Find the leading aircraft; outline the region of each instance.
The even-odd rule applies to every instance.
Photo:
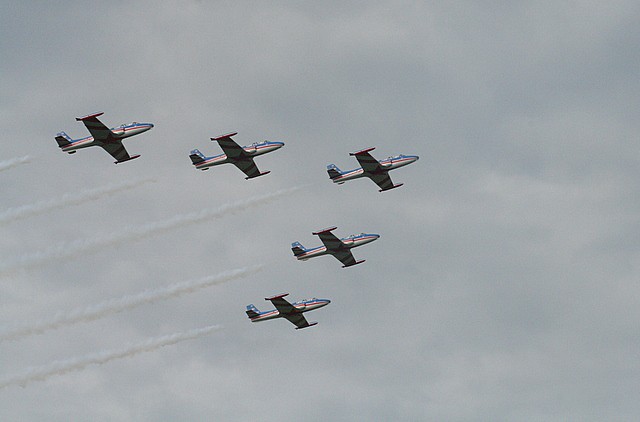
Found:
[[[79,149],[95,146],[99,146],[116,159],[115,164],[125,162],[140,157],[140,155],[130,156],[123,145],[122,140],[129,137],[145,132],[154,127],[152,123],[140,123],[134,122],[130,124],[125,124],[109,129],[97,118],[104,113],[100,112],[76,118],[76,121],[82,121],[91,134],[91,136],[75,140],[71,139],[65,132],[58,133],[55,139],[63,152],[73,154]]]
[[[381,192],[402,186],[402,183],[395,185],[388,174],[389,171],[412,163],[420,158],[414,155],[401,155],[390,157],[385,160],[378,161],[368,153],[376,148],[369,148],[354,153],[350,153],[350,156],[355,156],[362,167],[348,171],[342,171],[334,164],[327,165],[327,171],[331,180],[335,183],[341,184],[349,180],[364,177],[368,177],[380,187],[379,193]]]
[[[218,142],[224,153],[223,154],[210,157],[206,157],[197,149],[191,150],[190,157],[196,169],[207,170],[213,166],[228,163],[234,164],[239,169],[246,174],[246,180],[268,174],[271,171],[260,172],[254,162],[253,157],[274,151],[284,146],[284,142],[265,141],[242,147],[237,144],[232,138],[238,133],[236,132],[210,139]]]
[[[331,300],[312,298],[293,303],[290,303],[283,298],[289,294],[287,293],[265,298],[265,300],[271,301],[276,308],[275,310],[260,312],[252,303],[246,307],[246,313],[252,323],[277,318],[284,318],[294,324],[299,329],[309,327],[317,324],[317,322],[309,323],[302,314],[302,313],[323,307],[329,304]]]
[[[381,235],[362,233],[358,235],[352,235],[345,238],[339,239],[330,232],[338,227],[330,227],[311,234],[319,236],[324,245],[316,248],[308,249],[303,247],[300,242],[294,242],[291,249],[298,260],[304,260],[323,255],[330,254],[343,263],[343,268],[349,267],[355,265],[365,262],[365,260],[356,261],[350,249],[356,247],[366,244],[378,239]]]

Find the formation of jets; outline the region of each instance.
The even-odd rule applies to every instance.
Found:
[[[98,118],[103,112],[86,115],[75,119],[85,125],[91,136],[75,140],[70,138],[65,132],[59,132],[55,138],[61,150],[72,155],[79,149],[95,146],[101,147],[115,159],[115,165],[140,157],[140,155],[130,156],[122,143],[124,139],[147,131],[155,126],[150,123],[131,123],[108,129]],[[200,170],[207,170],[211,167],[223,164],[233,164],[246,175],[245,179],[251,179],[268,174],[270,171],[261,172],[254,161],[255,157],[274,151],[284,146],[283,142],[266,141],[253,143],[247,146],[240,146],[231,138],[238,134],[234,132],[210,139],[220,144],[223,154],[207,157],[197,149],[192,150],[189,156],[194,167]],[[404,184],[394,184],[389,176],[388,171],[416,162],[420,157],[413,155],[399,155],[378,161],[369,153],[375,148],[369,148],[349,154],[356,157],[361,167],[348,171],[341,171],[335,164],[328,164],[327,169],[330,180],[335,183],[342,184],[347,181],[363,177],[367,177],[377,184],[381,192],[399,187]],[[323,255],[332,255],[342,263],[344,268],[363,263],[365,260],[356,260],[350,249],[378,240],[381,235],[364,233],[341,238],[330,233],[338,227],[331,227],[312,233],[319,237],[324,245],[308,249],[299,242],[292,243],[292,251],[296,260],[304,260]],[[252,322],[256,322],[278,318],[284,318],[296,325],[296,329],[309,327],[318,324],[315,322],[309,323],[301,313],[325,306],[331,302],[327,299],[308,299],[292,303],[284,299],[287,293],[266,298],[277,309],[261,312],[252,304],[247,306],[246,313]]]

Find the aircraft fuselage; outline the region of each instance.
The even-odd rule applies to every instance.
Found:
[[[284,146],[284,142],[268,141],[262,141],[264,142],[255,143],[251,145],[242,147],[247,156],[254,157],[274,151]],[[241,160],[242,159],[229,158],[225,153],[219,155],[208,157],[203,157],[203,161],[197,164],[194,164],[197,169],[206,169],[213,166],[229,163]]]
[[[379,162],[382,169],[379,173],[384,173],[407,165],[417,161],[419,157],[414,155],[399,155],[394,157],[390,157],[384,160],[380,160]],[[338,176],[331,180],[335,183],[343,183],[347,181],[363,177],[370,177],[376,173],[367,172],[361,167],[348,171],[344,171]]]
[[[120,140],[148,131],[155,126],[151,123],[139,123],[135,122],[130,124],[124,124],[110,129],[112,133],[107,141],[96,141],[93,136],[90,136],[75,140],[70,140],[69,144],[61,148],[63,152],[67,152],[71,153],[83,148],[94,146],[102,146],[111,142],[122,141]]]
[[[324,245],[315,248],[307,249],[300,255],[296,257],[299,260],[306,260],[315,257],[329,254],[333,254],[345,249],[349,249],[364,245],[378,239],[381,235],[362,233],[358,235],[353,235],[339,240],[343,243],[337,248],[329,249]]]
[[[302,313],[320,308],[329,304],[331,301],[327,299],[320,299],[314,298],[296,302],[291,304],[294,309],[290,314]],[[250,318],[252,322],[258,322],[278,318],[284,317],[284,314],[281,313],[276,309],[268,311],[260,312],[256,317]]]

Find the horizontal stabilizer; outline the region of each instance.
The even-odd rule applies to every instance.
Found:
[[[270,300],[279,299],[287,296],[289,294],[287,293],[284,293],[270,297],[265,298],[265,300],[270,301]]]
[[[306,328],[317,325],[319,323],[315,322],[312,322],[308,324],[308,325],[300,327],[296,327],[296,330]]]
[[[270,171],[264,171],[266,172],[262,172],[254,176],[249,176],[245,177],[245,180],[247,180],[262,176],[270,173]]]
[[[113,162],[115,163],[113,164],[117,164],[129,161],[140,157],[140,155],[135,155],[128,158],[121,160]]]
[[[362,263],[366,261],[366,260],[362,259],[364,260],[356,261],[355,263],[347,265],[343,265],[342,268],[344,268],[354,266]]]
[[[379,192],[387,191],[389,190],[403,186],[403,183],[399,183],[401,184],[392,185],[394,186],[384,189],[380,189]]]
[[[85,116],[76,118],[77,121],[81,121],[92,118],[98,117],[104,114],[103,112],[96,112],[98,113],[89,114]]]
[[[212,141],[216,141],[227,138],[237,135],[237,132],[232,132],[234,133],[231,133],[223,135],[217,137],[211,138]]]
[[[333,227],[331,227],[323,229],[319,231],[311,233],[314,235],[317,235],[330,232],[338,228],[335,226]]]
[[[350,156],[353,156],[361,154],[367,153],[375,149],[375,147],[371,147],[371,148],[364,149],[356,152],[350,153]]]

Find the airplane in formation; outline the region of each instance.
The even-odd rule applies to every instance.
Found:
[[[324,246],[308,249],[304,247],[297,241],[292,244],[292,250],[295,257],[299,260],[305,260],[315,257],[330,254],[343,263],[343,268],[349,267],[355,265],[365,262],[365,260],[356,261],[350,250],[352,248],[364,245],[378,239],[381,235],[362,233],[358,235],[353,235],[340,239],[330,232],[338,227],[333,227],[311,233],[314,235],[318,235]]]
[[[368,153],[376,148],[369,148],[354,153],[350,153],[350,156],[355,156],[362,167],[348,171],[342,171],[334,164],[327,165],[327,171],[331,180],[335,183],[342,184],[347,181],[363,177],[368,177],[381,188],[378,192],[381,192],[402,186],[402,183],[395,185],[388,174],[389,171],[412,163],[420,158],[414,155],[399,155],[378,161]]]
[[[252,303],[246,307],[246,314],[252,322],[258,322],[278,318],[284,318],[291,322],[299,329],[309,327],[317,324],[317,322],[309,323],[302,313],[317,309],[329,304],[331,300],[325,299],[319,299],[315,298],[302,300],[298,302],[290,303],[284,298],[288,293],[282,294],[266,298],[265,300],[271,301],[276,308],[275,310],[260,312]]]
[[[220,136],[215,138],[211,138],[212,141],[217,141],[224,153],[217,156],[207,157],[197,149],[191,150],[190,157],[196,169],[207,170],[211,167],[222,164],[231,163],[247,175],[246,180],[268,174],[271,171],[260,172],[257,167],[254,161],[254,157],[274,151],[284,146],[284,142],[265,141],[242,147],[235,142],[231,137],[237,135],[237,132]]]
[[[147,131],[155,126],[150,123],[140,123],[134,122],[130,124],[125,124],[109,129],[97,118],[104,113],[100,112],[76,118],[77,121],[82,121],[92,136],[75,140],[71,139],[65,132],[58,133],[55,139],[63,152],[73,154],[79,149],[95,146],[99,146],[116,159],[115,164],[125,162],[140,157],[140,155],[130,156],[123,145],[121,140]]]

